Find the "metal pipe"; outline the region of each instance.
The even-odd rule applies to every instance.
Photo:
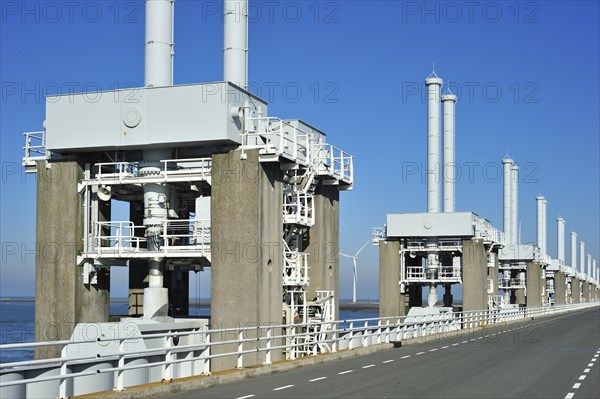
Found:
[[[248,80],[248,0],[224,0],[224,81],[229,81],[247,90]]]
[[[511,190],[511,176],[512,174],[511,169],[514,163],[513,159],[507,158],[502,160],[504,172],[503,175],[504,190],[503,207],[503,220],[504,218],[503,227],[505,238],[506,243],[509,247],[513,243],[511,235],[512,228],[511,227],[511,204],[512,200],[511,199],[512,195]]]
[[[543,250],[542,252],[543,256],[547,256],[547,207],[548,201],[544,198],[542,210],[543,211],[542,216],[542,234]]]
[[[440,113],[440,90],[443,80],[432,73],[425,81],[428,93],[428,121],[427,125],[428,137],[427,145],[428,151],[427,176],[427,204],[428,212],[433,213],[439,212],[440,208]]]
[[[585,242],[581,241],[579,243],[579,260],[580,264],[579,267],[580,273],[585,274]]]
[[[520,242],[520,238],[518,235],[518,175],[519,167],[513,164],[511,167],[511,234],[512,244],[515,245]]]
[[[577,233],[575,232],[571,232],[571,247],[570,245],[571,253],[571,265],[570,265],[574,272],[578,271],[577,270]]]
[[[593,255],[589,254],[587,256],[587,272],[588,278],[592,278],[592,256]]]
[[[173,85],[173,57],[174,53],[173,30],[174,0],[146,0],[145,7],[146,12],[145,23],[145,87],[168,86]]]
[[[456,176],[455,153],[455,105],[457,100],[457,96],[452,94],[444,94],[441,98],[443,105],[443,168],[442,172],[443,180],[443,212],[455,212],[455,182]]]
[[[557,231],[558,235],[557,252],[557,259],[559,260],[559,264],[564,264],[565,260],[565,221],[560,215],[557,219]]]
[[[537,216],[537,245],[540,250],[542,257],[545,253],[543,247],[544,246],[543,239],[543,209],[544,197],[541,195],[536,196]]]

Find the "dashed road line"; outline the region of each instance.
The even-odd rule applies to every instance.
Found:
[[[295,386],[293,385],[285,385],[287,386],[277,387],[279,388],[274,388],[273,391],[278,391],[286,389],[293,387]]]
[[[595,363],[590,363],[586,366],[588,367],[592,367],[594,364]]]
[[[349,374],[347,373],[351,373],[355,370],[345,370],[347,371],[339,372],[338,375]]]
[[[570,392],[572,393],[568,393],[565,397],[565,399],[572,399],[574,395],[574,393]]]
[[[452,346],[458,346],[459,344],[460,343],[456,343],[452,344]]]
[[[425,352],[420,352],[416,353],[416,355],[421,355],[427,353]]]
[[[573,389],[578,389],[581,385],[581,383],[575,383],[572,388]]]
[[[364,366],[361,368],[365,369],[373,367],[375,367],[375,364],[371,364],[369,365]]]
[[[242,396],[235,399],[246,399],[256,396],[252,394],[244,396]]]
[[[392,359],[388,360],[386,360],[382,362],[384,364],[394,362],[394,360]]]
[[[468,343],[468,341],[462,341],[461,343],[466,344],[464,343]]]
[[[437,351],[437,349],[435,348],[433,349],[428,350],[431,352]]]
[[[450,346],[444,346],[440,349],[445,349],[449,347]]]
[[[579,380],[585,380],[586,376],[587,375],[580,375],[579,378]]]
[[[407,355],[400,358],[403,359],[410,358],[411,356],[412,355]]]
[[[590,368],[586,368],[585,370],[584,368],[584,373],[589,373],[590,372]]]
[[[328,378],[324,376],[325,377],[320,377],[309,380],[309,382],[314,382],[326,379]]]

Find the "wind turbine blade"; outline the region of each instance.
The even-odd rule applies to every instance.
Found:
[[[371,241],[372,240],[368,240],[358,251],[354,256],[357,257],[358,257],[358,256]]]
[[[344,257],[353,259],[354,257],[354,256],[342,253],[339,253],[339,255]]]

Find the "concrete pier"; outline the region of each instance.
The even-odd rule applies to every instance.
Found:
[[[572,302],[573,304],[580,303],[580,281],[578,278],[574,277],[572,279]]]
[[[562,305],[566,304],[566,277],[564,273],[560,272],[555,272],[554,288],[555,290],[555,305]]]
[[[320,183],[316,190],[313,200],[314,201],[315,223],[308,231],[309,239],[308,245],[304,251],[309,254],[310,267],[309,272],[310,283],[307,289],[307,300],[311,300],[317,296],[315,291],[335,291],[335,320],[339,315],[339,192],[336,186],[325,186]]]
[[[240,150],[222,154],[212,154],[213,170],[211,204],[212,235],[211,298],[211,328],[235,328],[282,324],[282,267],[283,263],[282,244],[283,229],[282,212],[282,175],[279,163],[259,163],[258,150],[246,151],[247,159],[240,159]],[[231,369],[236,366],[236,358],[228,357],[211,360],[211,371]],[[264,362],[265,352],[244,355],[245,366]],[[213,353],[223,353],[237,350],[235,345],[223,345],[213,349]],[[273,350],[271,357],[272,361],[282,360],[282,350]],[[235,339],[238,333],[234,332],[226,336],[212,337],[213,340]],[[252,333],[245,333],[243,338],[253,338]],[[273,335],[279,335],[278,331],[273,331]],[[279,346],[278,340],[272,346]]]
[[[541,269],[541,265],[536,262],[530,262],[527,264],[526,275],[527,292],[526,299],[526,305],[529,307],[538,307],[542,305],[542,288]]]
[[[484,247],[483,240],[479,239],[463,240],[463,255],[462,259],[463,265],[463,311],[483,310],[487,308],[487,277],[488,273],[487,268],[487,255]]]
[[[385,317],[402,316],[406,315],[406,299],[405,294],[401,294],[399,285],[400,275],[400,265],[401,265],[399,253],[400,249],[400,241],[389,241],[381,240],[379,243],[379,263],[380,267],[379,284],[380,299],[379,304],[379,313],[380,317]]]
[[[36,262],[36,305],[35,309],[36,341],[64,340],[69,339],[76,324],[80,322],[104,322],[109,320],[110,279],[108,271],[103,270],[98,273],[97,284],[83,284],[82,268],[77,265],[76,257],[83,250],[83,217],[82,196],[78,193],[77,185],[83,176],[83,169],[76,161],[47,164],[40,161],[37,166]],[[60,347],[39,347],[35,352],[36,359],[60,357]]]

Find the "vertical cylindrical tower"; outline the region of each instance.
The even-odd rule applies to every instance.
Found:
[[[592,272],[592,256],[593,255],[589,254],[587,256],[587,272],[588,278],[592,278],[593,277]]]
[[[174,0],[146,0],[145,7],[146,14],[145,21],[145,87],[166,86],[170,86],[173,82],[173,63],[174,47],[173,28]]]
[[[560,215],[557,219],[557,240],[558,238],[557,247],[557,259],[559,260],[559,264],[564,264],[565,260],[565,221]]]
[[[458,97],[448,91],[441,98],[443,105],[443,167],[442,171],[443,183],[443,212],[455,212],[455,182],[456,176],[455,153],[455,105]]]
[[[580,273],[584,274],[585,272],[585,243],[582,241],[580,241],[579,244],[579,263],[580,261],[579,269]]]
[[[428,119],[427,128],[428,136],[427,147],[428,151],[427,174],[427,206],[428,212],[439,212],[440,206],[439,204],[440,200],[440,90],[443,80],[432,73],[425,81],[428,93]]]
[[[542,213],[542,236],[543,248],[542,253],[545,257],[547,254],[547,206],[548,202],[545,198],[543,202]]]
[[[229,81],[247,90],[248,80],[248,0],[224,0],[224,81]]]
[[[577,261],[577,233],[575,232],[571,232],[571,243],[570,247],[571,251],[571,265],[570,265],[573,270],[573,271],[577,271],[577,266],[578,268]]]
[[[518,175],[519,167],[514,164],[511,167],[511,234],[512,244],[515,245],[519,243],[520,239],[518,235]]]
[[[544,198],[541,194],[536,197],[537,221],[537,245],[539,248],[542,255],[544,255],[544,251],[543,246],[544,246],[543,239],[543,214],[544,202]]]
[[[505,236],[506,243],[509,247],[513,243],[511,235],[511,211],[512,207],[511,182],[511,177],[512,175],[511,168],[514,163],[512,159],[508,158],[502,159],[503,167],[503,181],[504,185],[503,194],[503,228]]]

